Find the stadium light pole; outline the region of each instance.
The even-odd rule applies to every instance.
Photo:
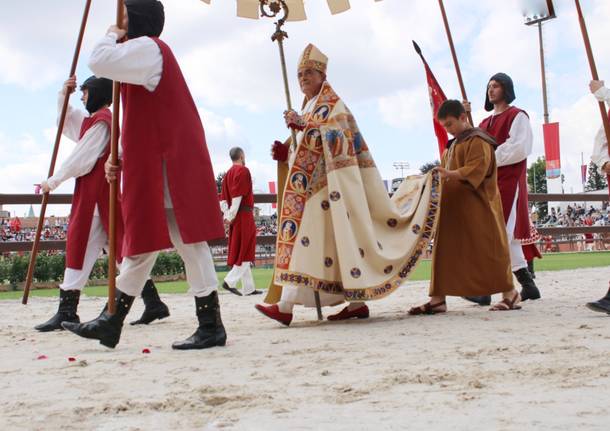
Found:
[[[392,164],[394,168],[401,171],[401,178],[404,178],[404,170],[409,169],[410,167],[410,163],[406,161],[397,161]]]
[[[542,85],[544,116],[544,123],[548,125],[549,121],[547,87],[545,65],[544,48],[542,28],[542,23],[556,17],[554,6],[552,0],[543,0],[533,1],[526,1],[523,7],[523,13],[525,20],[525,25],[531,26],[536,25],[538,29]]]

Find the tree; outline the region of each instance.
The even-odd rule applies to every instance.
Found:
[[[226,172],[220,172],[216,178],[217,191],[219,195],[221,192],[222,186],[222,182],[226,174]]]
[[[594,162],[590,162],[588,169],[588,178],[587,182],[585,186],[585,191],[592,191],[601,190],[605,189],[608,185],[606,179],[606,177],[600,174],[598,167]]]
[[[527,181],[530,194],[531,193],[548,193],[546,175],[546,161],[544,156],[538,158],[527,170]],[[548,202],[541,202],[536,205],[537,207],[538,220],[543,220],[547,217],[548,211]]]
[[[420,170],[421,174],[425,174],[427,173],[436,167],[440,166],[440,162],[437,160],[433,160],[435,161],[425,163],[425,164],[420,167]]]

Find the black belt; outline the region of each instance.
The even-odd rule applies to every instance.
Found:
[[[238,212],[253,212],[253,210],[254,208],[250,206],[245,206],[243,205],[239,208]]]

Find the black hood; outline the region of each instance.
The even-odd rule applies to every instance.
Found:
[[[495,81],[501,84],[504,92],[504,98],[507,104],[511,104],[515,99],[515,95],[513,82],[511,78],[507,74],[503,73],[497,73],[490,78],[488,82]],[[493,104],[489,100],[488,92],[486,87],[485,95],[485,110],[489,112],[493,110]]]
[[[90,76],[81,86],[81,90],[86,89],[88,90],[88,97],[86,105],[87,111],[91,114],[96,112],[106,105],[110,105],[112,103],[113,81],[105,78],[98,78],[94,76]]]
[[[165,17],[163,4],[157,0],[125,0],[124,3],[126,7],[128,16],[128,38],[133,39],[144,36],[157,37],[161,35],[164,27]]]

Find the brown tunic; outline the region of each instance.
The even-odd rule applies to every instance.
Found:
[[[458,170],[465,179],[446,181],[443,185],[440,216],[436,233],[433,255],[433,272],[430,292],[430,296],[465,296],[488,295],[513,290],[513,285],[507,237],[500,195],[497,184],[497,170],[493,144],[493,139],[479,129],[471,129],[458,136],[452,146],[443,154],[442,167],[451,170]]]

